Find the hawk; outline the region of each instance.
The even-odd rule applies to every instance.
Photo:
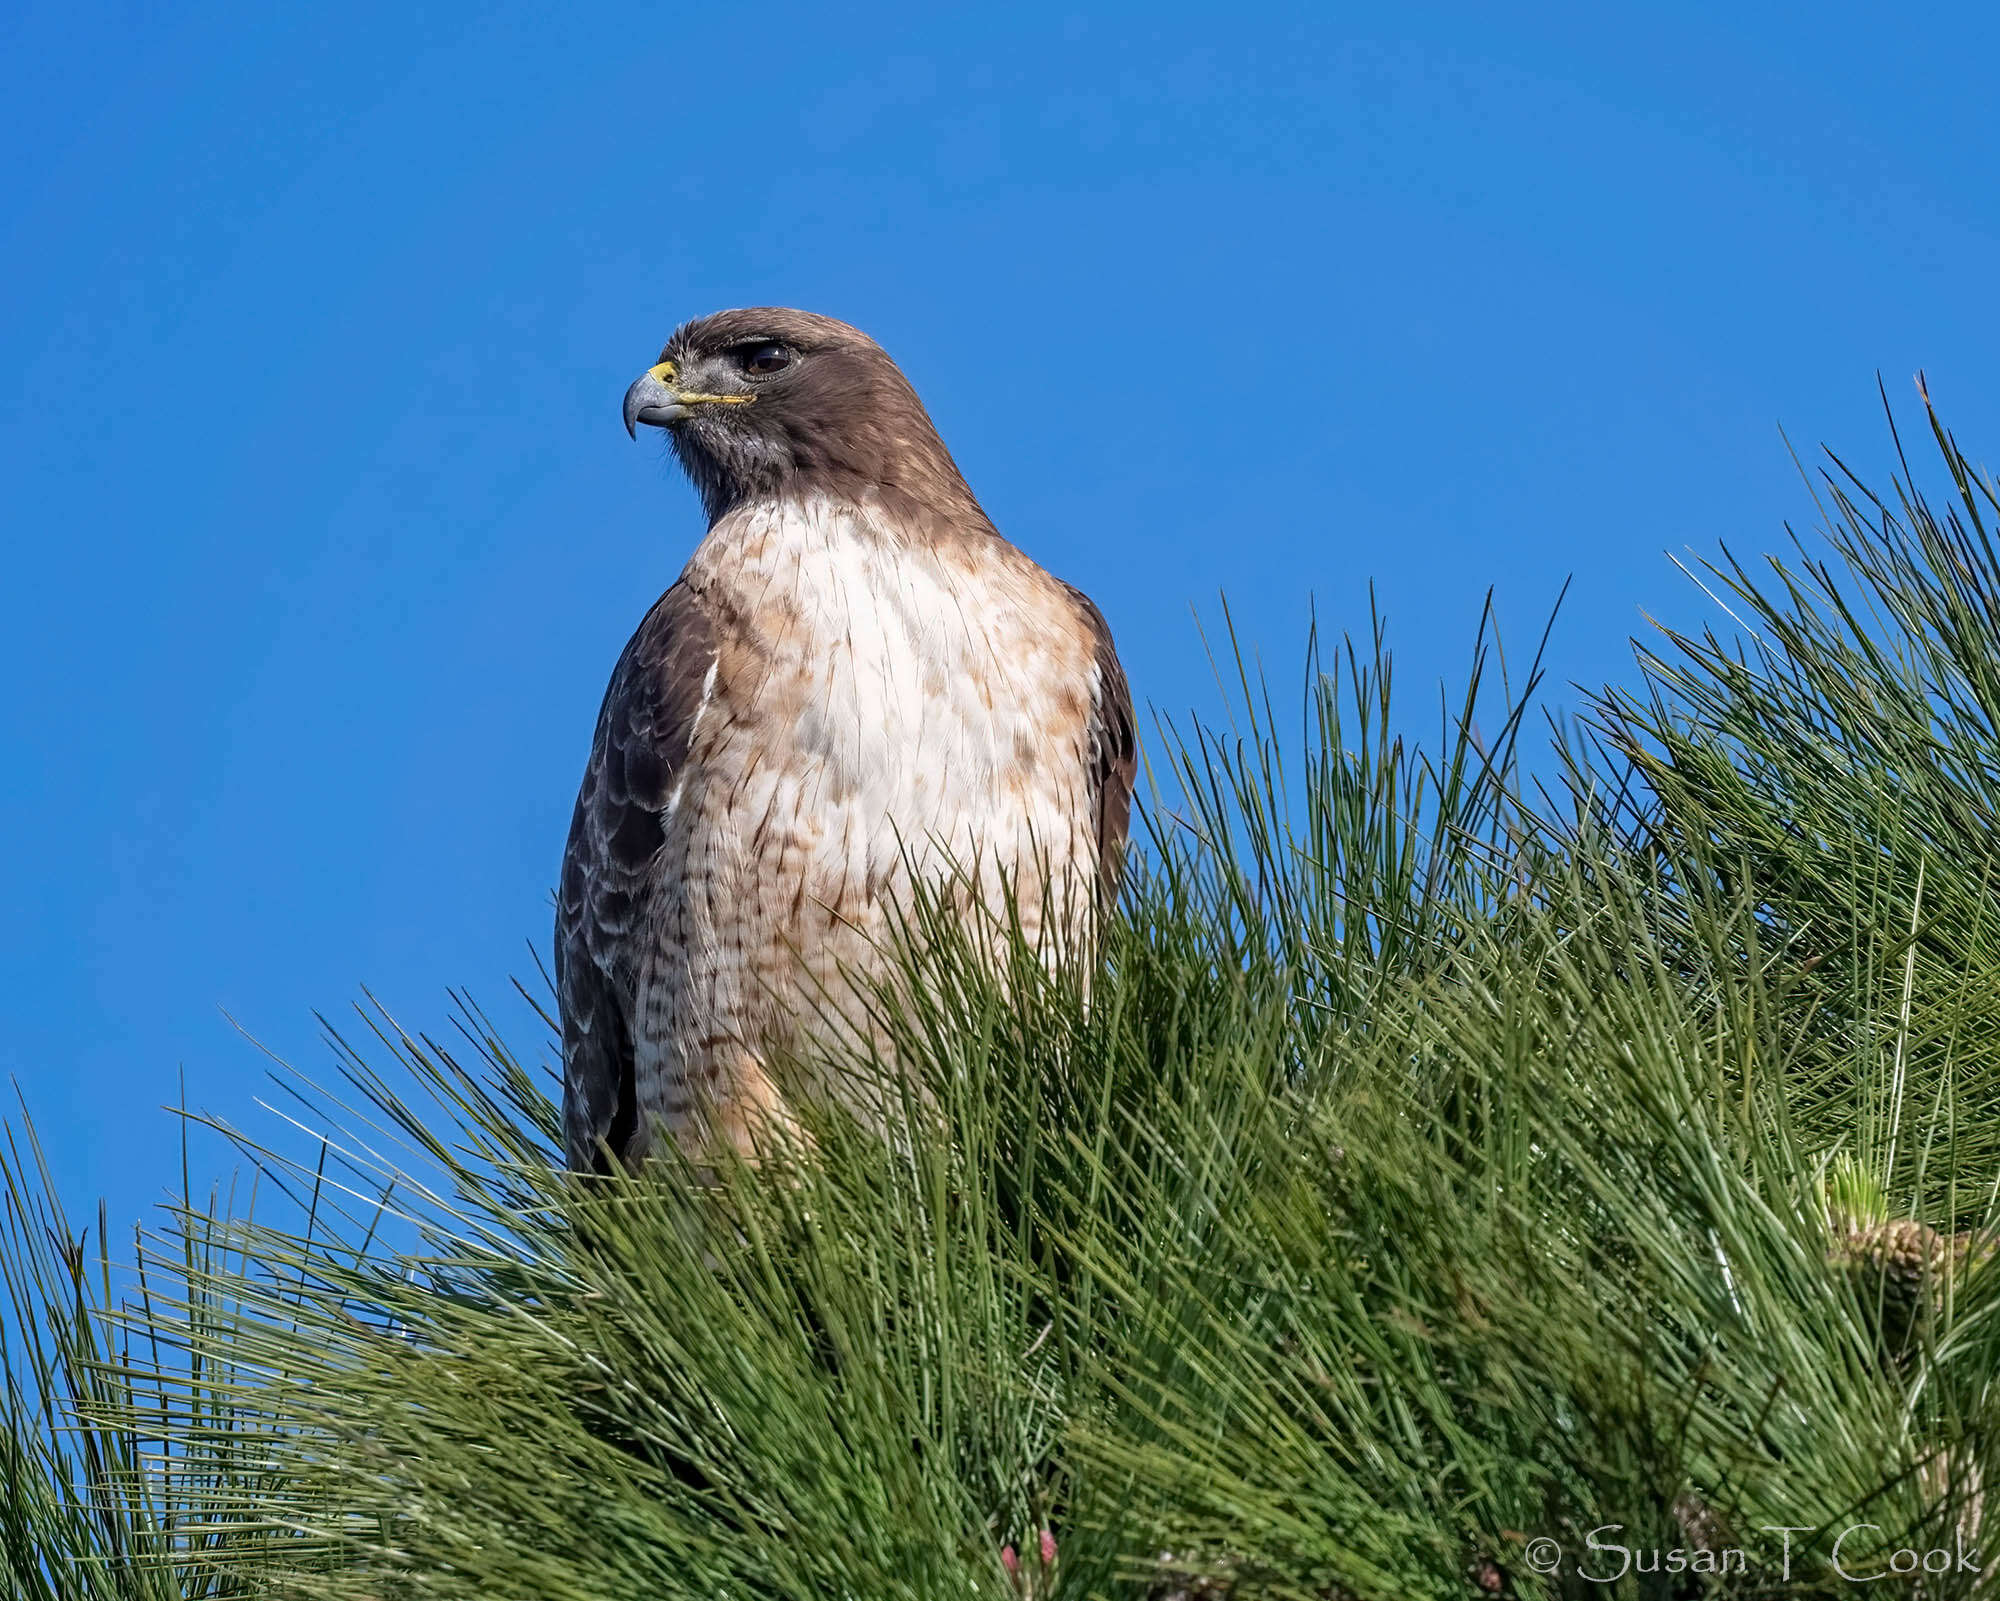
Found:
[[[578,1171],[639,1162],[665,1136],[692,1150],[723,1139],[748,1152],[768,1120],[789,1117],[767,1065],[773,1050],[803,1041],[829,985],[878,972],[914,880],[956,873],[997,905],[1003,880],[1015,896],[1024,935],[1038,938],[1050,908],[1102,904],[1116,892],[1135,777],[1135,726],[1127,681],[1098,607],[1007,541],[983,512],[907,378],[872,338],[837,320],[785,308],[727,310],[684,324],[624,397],[624,422],[664,429],[708,516],[708,533],[627,644],[610,677],[576,804],[558,891],[555,954],[563,1055],[565,1159]]]

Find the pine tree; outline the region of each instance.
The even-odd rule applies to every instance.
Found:
[[[1382,629],[1310,662],[1303,738],[1280,735],[1269,697],[1244,674],[1238,726],[1160,730],[1149,848],[1101,953],[1028,951],[996,973],[932,907],[912,916],[909,983],[873,999],[896,1063],[850,1060],[901,1111],[892,1137],[814,1112],[810,1143],[707,1174],[673,1165],[581,1186],[558,1170],[550,1079],[468,1004],[460,1043],[409,1034],[371,1007],[328,1084],[291,1072],[312,1154],[236,1134],[266,1200],[190,1202],[122,1268],[59,1217],[28,1139],[8,1144],[0,1552],[10,1597],[882,1597],[1357,1598],[1852,1594],[1828,1558],[1868,1571],[1981,1542],[1995,1451],[2000,1289],[1989,1269],[2000,1171],[2000,950],[1990,913],[2000,784],[2000,568],[1987,532],[2000,501],[1935,425],[1954,499],[1935,513],[1903,473],[1885,501],[1829,465],[1821,546],[1754,573],[1726,558],[1709,573],[1743,636],[1666,636],[1639,656],[1637,687],[1592,696],[1531,782],[1522,738],[1540,675],[1509,682],[1483,628],[1465,693],[1427,749],[1405,742]],[[1918,1571],[1925,1596],[1977,1593],[1978,1575]]]

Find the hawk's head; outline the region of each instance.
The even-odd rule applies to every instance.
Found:
[[[668,339],[659,360],[629,388],[623,405],[628,433],[641,424],[664,428],[713,520],[743,502],[827,492],[852,498],[888,492],[927,500],[971,498],[915,391],[888,355],[867,334],[834,319],[780,307],[725,310],[685,324]]]

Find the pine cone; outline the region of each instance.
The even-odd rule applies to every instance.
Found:
[[[1195,1558],[1192,1553],[1178,1554],[1162,1550],[1156,1558],[1162,1574],[1148,1591],[1148,1601],[1229,1601],[1236,1592],[1236,1560],[1230,1557]],[[1349,1591],[1337,1588],[1318,1592],[1319,1601],[1356,1601]]]
[[[1149,1591],[1148,1601],[1226,1601],[1233,1589],[1231,1573],[1235,1564],[1227,1559],[1196,1562],[1191,1553],[1180,1554],[1162,1550],[1157,1559],[1162,1574]]]
[[[1689,1548],[1701,1551],[1720,1551],[1732,1543],[1727,1526],[1718,1512],[1690,1487],[1682,1491],[1672,1503],[1671,1512]]]
[[[1967,1243],[1964,1237],[1948,1239],[1917,1219],[1864,1221],[1851,1217],[1835,1219],[1835,1239],[1829,1251],[1829,1262],[1849,1272],[1865,1306],[1879,1307],[1881,1343],[1893,1354],[1901,1354],[1935,1314],[1941,1301],[1940,1279],[1950,1259],[1964,1257]]]

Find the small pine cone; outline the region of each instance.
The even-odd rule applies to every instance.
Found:
[[[1219,1564],[1221,1571],[1202,1571],[1208,1564],[1186,1571],[1194,1565],[1191,1555],[1177,1555],[1170,1551],[1161,1551],[1157,1559],[1163,1574],[1149,1590],[1148,1601],[1227,1601],[1233,1588],[1227,1573],[1229,1563]]]
[[[1712,1506],[1690,1488],[1678,1495],[1671,1507],[1672,1514],[1689,1546],[1695,1550],[1713,1552],[1720,1551],[1732,1543],[1725,1522]]]
[[[1954,1271],[1959,1274],[1971,1274],[1991,1267],[2000,1253],[2000,1237],[1989,1231],[1977,1230],[1961,1232],[1952,1236],[1948,1243],[1953,1257]]]
[[[1950,1451],[1941,1451],[1923,1464],[1919,1471],[1918,1482],[1927,1497],[1934,1498],[1952,1514],[1952,1525],[1962,1545],[1977,1546],[1981,1540],[1984,1524],[1983,1470],[1977,1456],[1961,1447]]]
[[[1929,1226],[1912,1218],[1866,1223],[1852,1218],[1836,1221],[1836,1235],[1828,1260],[1851,1273],[1866,1305],[1879,1304],[1883,1343],[1892,1352],[1901,1352],[1934,1311],[1938,1296],[1937,1280],[1950,1256],[1959,1253],[1956,1241],[1948,1241]]]

